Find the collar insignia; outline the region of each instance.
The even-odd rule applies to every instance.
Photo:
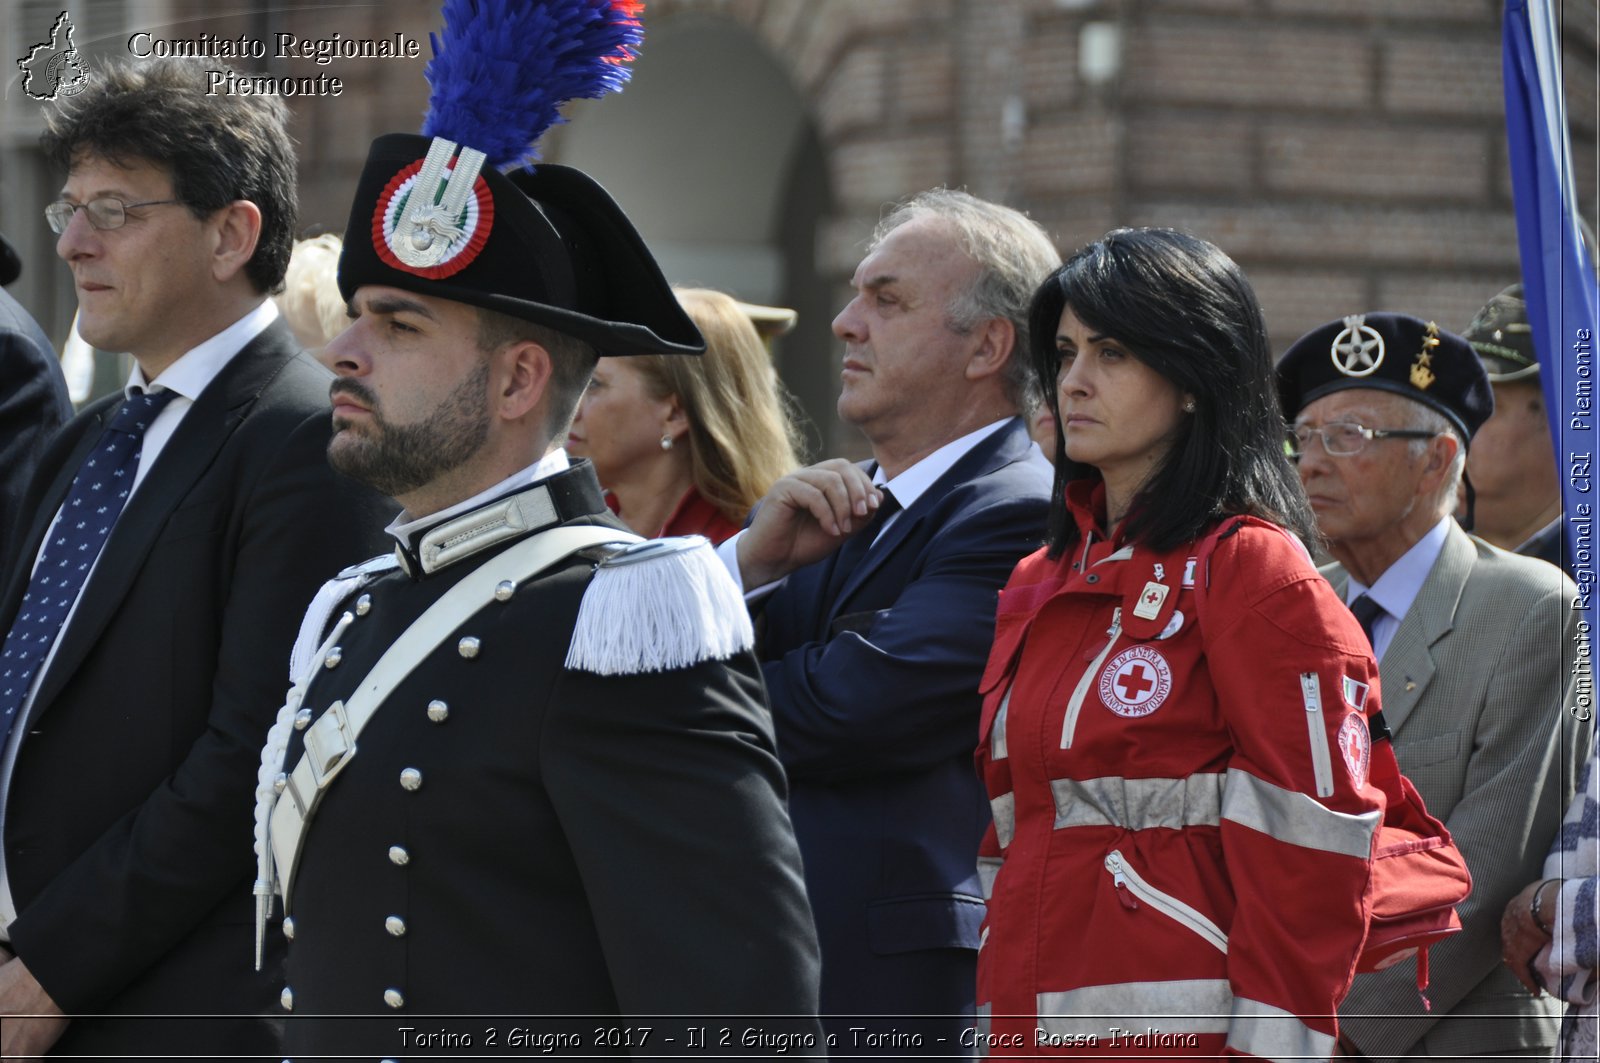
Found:
[[[486,158],[483,152],[464,147],[451,163],[458,144],[435,136],[424,159],[409,165],[394,176],[379,196],[373,219],[373,243],[380,258],[391,267],[430,279],[444,279],[466,268],[479,254],[488,240],[494,217],[493,196],[480,174]]]
[[[1330,356],[1334,366],[1341,374],[1351,377],[1365,377],[1376,371],[1382,364],[1385,354],[1385,344],[1381,334],[1364,324],[1364,315],[1351,315],[1343,319],[1345,327],[1335,338],[1330,348]]]

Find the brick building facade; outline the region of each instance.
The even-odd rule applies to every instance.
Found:
[[[1343,313],[1404,309],[1459,330],[1492,292],[1517,279],[1518,262],[1502,110],[1499,0],[651,0],[644,53],[626,94],[575,108],[575,121],[548,137],[546,158],[591,168],[636,217],[675,281],[710,283],[800,308],[803,326],[779,347],[779,369],[818,424],[812,442],[821,453],[861,453],[861,441],[832,417],[839,347],[827,330],[866,238],[886,202],[933,184],[960,186],[1031,212],[1067,252],[1116,225],[1174,225],[1215,241],[1238,260],[1256,284],[1280,351],[1305,329]],[[417,129],[426,97],[421,73],[437,8],[433,0],[221,17],[200,0],[95,0],[84,13],[167,35],[386,37],[400,31],[423,40],[423,60],[268,60],[248,65],[283,77],[335,73],[346,85],[342,97],[296,99],[305,225],[339,230],[366,144],[376,132]],[[36,308],[55,337],[64,334],[72,299],[37,209],[56,188],[28,154],[33,125],[13,90],[0,139],[0,224],[34,262],[14,294]],[[1565,77],[1580,203],[1591,222],[1600,211],[1597,190],[1597,10],[1595,0],[1555,0],[1562,12]],[[11,55],[28,14],[46,28],[57,5],[28,0],[5,28]],[[126,54],[125,34],[102,29],[91,51]]]

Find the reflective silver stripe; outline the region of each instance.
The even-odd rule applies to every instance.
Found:
[[[1336,1042],[1334,1037],[1309,1028],[1293,1013],[1255,1000],[1239,997],[1234,1000],[1232,1008],[1233,1022],[1229,1032],[1228,1047],[1262,1058],[1275,1060],[1328,1059],[1333,1053]]]
[[[1330,755],[1317,672],[1301,673],[1302,697],[1307,716],[1311,756],[1318,798],[1332,796],[1334,790]]]
[[[1014,831],[1014,814],[1015,798],[1013,793],[1007,793],[990,799],[991,808],[998,841],[1002,848],[1009,847]]]
[[[1009,686],[1001,701],[992,725],[990,740],[990,756],[993,761],[1007,758],[1006,729],[1007,714],[1013,687]]]
[[[982,896],[987,902],[992,896],[995,881],[1003,862],[1002,858],[988,857],[978,857],[977,862],[977,871],[980,880]]]
[[[988,1003],[979,1003],[976,1007],[976,1027],[979,1055],[987,1055],[987,1037],[990,1031],[991,1021],[990,1019],[992,1004]]]
[[[1361,815],[1342,813],[1329,809],[1308,795],[1279,787],[1238,769],[1228,769],[1221,809],[1223,818],[1260,831],[1288,844],[1365,859],[1370,856],[1372,839],[1381,819],[1381,812],[1375,810]]]
[[[1120,606],[1113,609],[1111,625],[1107,632],[1108,640],[1105,646],[1083,674],[1069,699],[1064,719],[1060,749],[1071,748],[1076,722],[1087,694],[1096,681],[1099,672],[1120,636]]]
[[[1105,1036],[1110,1024],[1120,1021],[1154,1026],[1164,1033],[1227,1034],[1233,996],[1227,979],[1199,979],[1195,980],[1153,981],[1091,986],[1069,991],[1037,994],[1038,1029],[1051,1036]]]
[[[1050,782],[1056,812],[1055,829],[1086,826],[1115,826],[1130,830],[1138,830],[1162,827],[1176,829],[1191,826],[1217,826],[1220,822],[1224,775],[1217,773],[1195,775],[1179,779],[1128,779],[1114,776],[1080,780],[1060,779]]]

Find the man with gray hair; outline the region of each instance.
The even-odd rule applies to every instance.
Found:
[[[1484,366],[1465,339],[1410,316],[1368,313],[1328,324],[1295,342],[1278,367],[1283,408],[1291,418],[1301,480],[1336,563],[1323,570],[1365,628],[1380,664],[1384,712],[1401,768],[1454,837],[1473,875],[1473,894],[1458,908],[1464,931],[1431,949],[1432,984],[1423,1000],[1417,970],[1410,961],[1357,978],[1340,1011],[1341,1040],[1346,1054],[1382,1061],[1407,1056],[1548,1055],[1556,1042],[1558,1003],[1529,996],[1500,961],[1499,920],[1508,900],[1539,873],[1545,849],[1572,792],[1571,766],[1588,750],[1565,706],[1571,694],[1562,646],[1576,646],[1578,614],[1568,608],[1576,588],[1557,568],[1507,553],[1467,534],[1452,518],[1470,441],[1494,408]]]
[[[1028,436],[1026,416],[1040,399],[1028,355],[1027,310],[1034,289],[1061,260],[1045,233],[1022,213],[942,188],[912,197],[886,215],[851,283],[856,293],[832,324],[845,345],[838,415],[866,435],[874,458],[860,465],[832,459],[779,480],[759,506],[749,528],[723,545],[722,555],[748,591],[783,581],[764,601],[765,637],[761,655],[823,955],[822,1006],[833,1055],[955,1050],[973,1012],[976,949],[984,908],[974,857],[990,812],[972,763],[980,704],[980,679],[992,639],[996,596],[1017,561],[1044,540],[1051,471]]]

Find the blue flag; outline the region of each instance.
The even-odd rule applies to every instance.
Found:
[[[1552,0],[1505,0],[1503,70],[1508,139],[1524,293],[1562,485],[1565,524],[1579,596],[1573,607],[1582,611],[1586,630],[1594,625],[1596,578],[1595,524],[1600,506],[1600,470],[1595,469],[1597,412],[1595,344],[1600,321],[1600,293],[1592,259],[1582,238],[1559,67],[1560,49]],[[1580,690],[1580,707],[1592,712],[1593,682]]]

